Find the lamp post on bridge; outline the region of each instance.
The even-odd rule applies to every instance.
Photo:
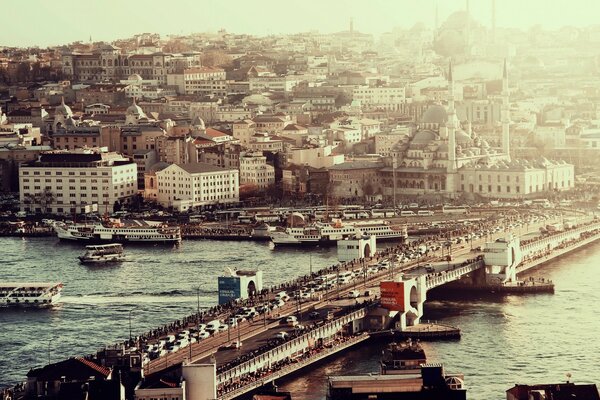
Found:
[[[132,316],[132,312],[138,307],[132,307],[134,308],[130,309],[128,313],[129,317],[129,339],[131,343],[132,337],[132,322],[131,318]]]

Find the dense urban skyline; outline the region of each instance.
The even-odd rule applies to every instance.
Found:
[[[75,3],[60,0],[50,3],[39,0],[25,2],[12,2],[3,4],[5,15],[15,16],[4,21],[5,29],[0,46],[51,46],[77,41],[88,41],[91,36],[94,41],[110,41],[141,32],[157,32],[163,35],[213,31],[223,28],[231,32],[261,35],[294,33],[317,29],[323,32],[333,32],[347,29],[350,19],[354,20],[355,29],[367,33],[380,34],[396,27],[409,27],[419,21],[433,28],[437,3],[440,24],[451,13],[466,7],[466,0],[428,0],[418,4],[404,0],[393,2],[378,0],[367,2],[356,0],[328,2],[309,0],[294,4],[293,13],[290,8],[281,8],[281,3],[272,0],[226,3],[213,0],[198,2],[187,0],[176,0],[169,2],[168,10],[172,10],[172,18],[165,18],[165,3],[154,0],[126,2],[115,0]],[[547,2],[543,0],[505,0],[496,2],[496,22],[498,27],[512,27],[524,29],[537,24],[550,30],[566,26],[584,27],[596,23],[595,13],[590,12],[590,3],[583,0]],[[470,1],[470,12],[477,21],[487,26],[491,26],[491,0]],[[35,29],[52,20],[56,29]],[[27,15],[27,24],[18,17]]]

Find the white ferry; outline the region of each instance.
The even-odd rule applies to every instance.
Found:
[[[125,258],[123,251],[123,246],[120,244],[108,244],[106,245],[90,245],[86,246],[86,253],[83,255],[78,257],[82,264],[106,264],[122,262]]]
[[[93,243],[112,242],[122,243],[127,242],[156,243],[176,243],[181,241],[181,234],[180,227],[176,226],[169,226],[159,223],[154,223],[147,221],[132,221],[132,223],[127,225],[117,222],[109,222],[90,224],[55,224],[54,228],[60,240],[73,240]]]
[[[0,283],[0,305],[7,306],[49,307],[56,303],[61,296],[61,292],[63,287],[63,283],[42,283],[38,282],[24,283]]]
[[[316,223],[303,227],[291,227],[284,230],[276,230],[270,234],[272,242],[277,246],[292,245],[307,245],[330,244],[351,237],[359,235],[374,235],[377,240],[383,240],[398,239],[403,240],[407,238],[407,230],[406,226],[392,227],[388,221],[367,221],[344,224],[339,220],[336,220],[332,223]]]

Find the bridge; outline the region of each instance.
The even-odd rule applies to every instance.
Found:
[[[181,365],[187,397],[191,399],[233,399],[272,381],[304,368],[310,364],[369,339],[371,333],[389,330],[391,325],[400,330],[419,324],[423,314],[423,305],[431,289],[466,278],[495,284],[515,282],[517,274],[540,264],[540,255],[548,255],[553,251],[562,253],[600,239],[600,221],[588,221],[576,227],[521,243],[517,237],[510,235],[504,239],[502,233],[492,236],[483,253],[475,253],[463,248],[452,252],[453,262],[432,257],[417,260],[395,267],[392,259],[390,269],[367,274],[368,263],[362,266],[363,276],[326,293],[319,292],[316,296],[304,302],[289,301],[282,307],[264,314],[257,319],[240,323],[234,328],[216,335],[146,364],[144,370],[146,376],[157,374],[176,365]],[[281,318],[288,315],[297,315],[300,327],[281,324]],[[243,343],[241,348],[219,349],[224,345],[232,344],[232,340]],[[347,297],[350,290],[359,290],[365,294],[356,299]],[[274,342],[275,335],[282,332],[288,337]],[[309,316],[315,313],[320,315],[316,321]],[[480,239],[475,245],[486,240]]]

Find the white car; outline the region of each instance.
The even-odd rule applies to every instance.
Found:
[[[289,336],[287,333],[282,331],[283,332],[279,332],[275,335],[275,339],[279,339],[284,340]]]
[[[200,331],[197,335],[198,339],[205,339],[209,337],[210,337],[210,333],[206,331]]]

